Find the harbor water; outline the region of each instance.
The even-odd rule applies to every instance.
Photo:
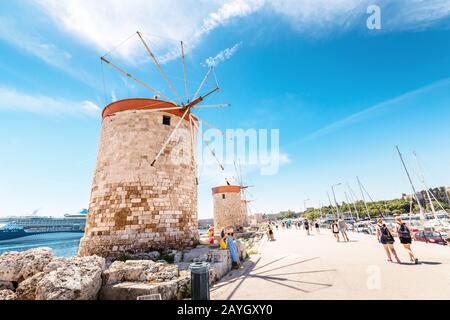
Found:
[[[39,247],[48,247],[52,248],[55,256],[64,257],[68,257],[75,256],[78,251],[80,240],[84,233],[76,232],[78,233],[51,233],[35,235],[22,238],[19,238],[0,242],[0,255],[9,251],[23,251]],[[199,234],[206,234],[207,230],[200,229]]]
[[[81,238],[84,234],[80,232],[75,232],[73,233],[51,233],[28,236],[29,237],[18,238],[0,242],[0,254],[10,251],[23,251],[39,247],[48,247],[52,248],[55,256],[64,257],[76,256]]]

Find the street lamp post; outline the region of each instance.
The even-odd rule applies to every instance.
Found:
[[[334,188],[335,186],[339,186],[343,183],[336,183],[338,184],[331,185],[332,193],[333,193],[334,201],[336,205],[337,213],[337,218],[340,218],[339,206],[338,205],[335,194]]]
[[[304,208],[304,212],[308,211],[307,210],[306,205],[306,201],[307,201],[311,200],[308,198],[306,200],[305,198],[303,202]]]

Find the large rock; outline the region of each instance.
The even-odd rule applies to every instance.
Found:
[[[131,256],[133,260],[151,260],[155,261],[159,259],[160,255],[161,254],[157,251],[151,251],[153,252],[142,253],[138,253],[134,254]]]
[[[103,287],[100,294],[100,300],[136,300],[140,296],[155,294],[161,294],[162,300],[171,300],[176,299],[178,290],[178,284],[177,280],[172,280],[172,281],[160,283],[129,282],[124,282],[116,284]]]
[[[19,300],[35,300],[36,298],[36,291],[38,283],[45,275],[45,273],[44,272],[40,272],[36,274],[20,283],[16,291],[18,301]]]
[[[31,249],[23,252],[9,252],[0,256],[0,281],[5,281],[20,282],[42,271],[48,263],[52,260],[53,256],[52,249],[48,248],[39,248],[35,249]]]
[[[115,284],[119,282],[132,281],[144,281],[144,272],[147,271],[154,272],[158,272],[160,265],[151,260],[128,260],[124,262],[120,261],[113,262],[111,266],[103,273],[103,285],[108,285]]]
[[[203,262],[207,261],[209,257],[210,248],[205,246],[197,246],[196,248],[186,251],[183,254],[183,262],[192,262],[196,261]]]
[[[232,266],[231,264],[231,260],[228,261],[213,263],[210,264],[209,273],[209,283],[212,284],[218,281],[223,277],[230,271]]]
[[[121,282],[162,282],[172,280],[176,280],[179,274],[179,270],[177,265],[171,265],[164,261],[154,262],[150,260],[127,260],[126,262],[116,261],[103,273],[103,285],[107,286]]]
[[[176,300],[180,300],[191,297],[191,276],[190,271],[180,271],[180,275],[177,281],[177,289]]]
[[[13,290],[4,289],[6,290],[0,290],[0,300],[16,300],[17,297]]]
[[[105,259],[97,256],[89,256],[87,257],[77,257],[66,259],[55,259],[53,266],[53,270],[47,274],[37,283],[36,296],[36,300],[93,300],[97,299],[98,293],[101,287],[102,281],[102,272],[105,267]]]
[[[228,262],[226,261],[230,260],[230,255],[228,250],[218,249],[213,249],[215,250],[211,250],[210,256],[211,256],[210,260],[212,263],[219,262]]]
[[[116,261],[103,273],[103,285],[100,292],[99,298],[103,300],[136,300],[138,296],[154,294],[160,294],[163,300],[175,299],[179,296],[184,296],[182,292],[187,292],[185,279],[187,273],[183,273],[182,282],[179,277],[180,273],[177,265],[169,264],[165,261],[161,260],[154,262],[150,260],[128,260],[124,262]]]
[[[67,265],[69,260],[66,258],[59,257],[55,257],[44,267],[43,271],[44,273],[48,273],[57,269],[63,267]],[[71,259],[70,257],[69,259]]]
[[[7,252],[0,256],[0,281],[5,281],[10,282],[14,281],[17,282],[19,278],[19,273],[21,269],[21,265],[19,264],[20,252]]]

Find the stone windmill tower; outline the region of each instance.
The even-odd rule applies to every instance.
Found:
[[[214,207],[214,226],[215,234],[220,234],[222,229],[232,228],[236,229],[236,227],[242,226],[244,222],[242,214],[241,188],[237,185],[223,185],[212,188],[213,201]]]
[[[214,225],[215,233],[219,234],[222,230],[230,227],[235,229],[238,227],[243,227],[248,225],[248,203],[250,202],[246,197],[245,190],[249,187],[243,183],[242,174],[240,168],[238,169],[235,161],[234,163],[237,176],[234,179],[239,183],[232,185],[226,179],[226,184],[212,188],[213,201],[214,207]]]
[[[151,51],[142,33],[136,32],[151,58],[179,101],[174,102],[112,62],[105,55],[100,60],[158,96],[153,99],[141,98],[127,99],[111,103],[104,108],[102,115],[102,127],[86,225],[85,234],[80,243],[79,255],[117,256],[127,252],[139,252],[149,250],[171,248],[177,249],[196,244],[199,238],[197,216],[197,183],[196,154],[198,123],[202,120],[191,113],[193,108],[212,107],[199,105],[207,96],[219,90],[218,86],[204,95],[198,94],[212,70],[211,66],[194,96],[190,101],[187,85],[183,43],[181,41],[181,58],[183,63],[186,94],[186,101],[182,100]]]

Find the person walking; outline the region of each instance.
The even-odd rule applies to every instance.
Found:
[[[331,225],[331,230],[334,236],[337,240],[337,242],[340,242],[339,235],[339,228],[336,220],[333,220],[332,224]]]
[[[404,247],[408,253],[410,257],[411,262],[418,264],[418,260],[412,251],[411,247],[412,239],[411,233],[409,229],[399,216],[398,215],[395,219],[397,225],[396,230],[396,232],[399,238],[400,242]]]
[[[318,234],[320,234],[320,226],[318,221],[316,219],[315,223],[315,227],[317,235]]]
[[[392,262],[391,253],[395,258],[398,263],[402,263],[398,257],[393,244],[394,244],[395,240],[391,232],[384,222],[383,224],[382,218],[378,218],[377,221],[377,231],[376,233],[378,241],[382,244],[385,250],[386,254],[388,258],[388,262]]]
[[[347,234],[347,226],[344,220],[343,219],[339,219],[338,221],[338,225],[340,233],[341,233],[344,240],[345,241],[349,241]]]
[[[309,228],[309,222],[306,218],[304,221],[304,227],[306,231],[307,235],[310,235]]]
[[[268,235],[269,241],[272,241],[276,240],[274,238],[274,233],[272,228],[270,227],[272,226],[269,226],[268,231]]]
[[[240,267],[240,261],[238,251],[234,242],[234,235],[232,232],[228,232],[227,234],[226,241],[227,249],[229,250],[232,263],[232,268],[235,269],[239,269]]]

